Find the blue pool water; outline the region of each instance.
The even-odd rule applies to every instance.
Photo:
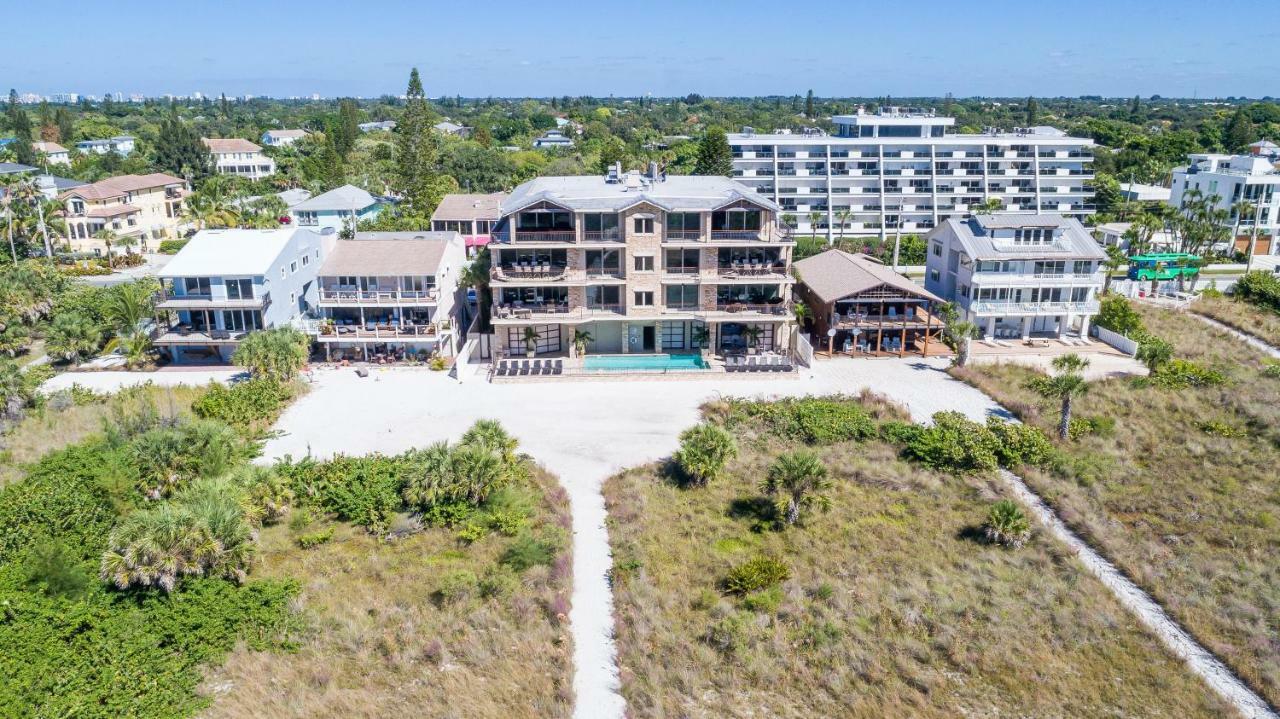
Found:
[[[697,354],[644,354],[640,355],[589,355],[584,358],[584,369],[591,371],[650,371],[695,370],[707,369],[709,365]]]

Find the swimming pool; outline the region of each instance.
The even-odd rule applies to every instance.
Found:
[[[588,371],[616,372],[639,371],[655,371],[659,372],[674,371],[704,370],[710,367],[698,354],[638,354],[636,355],[589,355],[583,359],[583,368]]]

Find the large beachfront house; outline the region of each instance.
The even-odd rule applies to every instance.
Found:
[[[870,355],[918,353],[924,356],[939,349],[930,345],[937,342],[944,325],[937,313],[941,298],[870,257],[833,248],[795,262],[796,294],[812,312],[812,325],[815,347],[832,354],[840,352],[856,355]]]
[[[1034,334],[1060,337],[1072,330],[1087,336],[1090,317],[1099,311],[1098,295],[1104,282],[1101,263],[1107,255],[1078,220],[1055,214],[1024,215],[1003,213],[948,220],[927,236],[926,288],[933,293],[955,303],[962,319],[974,322],[987,338],[1026,338]]]
[[[174,362],[201,361],[227,362],[247,332],[292,324],[318,300],[316,277],[326,251],[324,243],[336,241],[305,229],[289,228],[272,230],[221,229],[199,231],[158,274],[163,286],[156,307],[159,315],[154,336],[155,345],[168,352]]]
[[[1234,239],[1234,250],[1247,252],[1252,241],[1255,253],[1264,255],[1280,252],[1280,245],[1272,241],[1280,227],[1280,173],[1269,157],[1253,154],[1245,155],[1191,154],[1188,165],[1174,170],[1169,203],[1182,210],[1197,192],[1204,199],[1214,199],[1214,208],[1228,213],[1224,224],[1241,233]],[[1248,234],[1256,228],[1259,236],[1255,240]]]
[[[290,206],[289,212],[296,226],[314,229],[320,232],[339,232],[349,225],[358,226],[359,221],[375,219],[382,208],[382,203],[368,192],[352,185],[345,185]]]
[[[794,321],[790,307],[792,280],[789,271],[794,244],[779,223],[777,204],[726,177],[662,176],[652,165],[647,176],[614,168],[608,176],[542,177],[519,185],[506,200],[491,245],[491,286],[495,305],[493,316],[497,348],[511,356],[570,353],[576,330],[589,333],[588,353],[664,353],[699,350],[700,345],[721,352],[753,347],[790,351]]]
[[[150,240],[177,239],[182,223],[182,202],[188,192],[187,183],[182,179],[161,173],[144,175],[127,175],[108,178],[94,183],[72,187],[58,197],[65,202],[65,220],[69,239],[76,245],[88,243],[99,230],[109,229],[118,236],[135,238],[144,245]]]
[[[463,238],[457,232],[364,232],[349,240],[336,241],[319,270],[318,320],[308,319],[305,328],[317,337],[327,359],[369,360],[375,358],[404,359],[412,356],[423,359],[434,353],[453,355],[457,350],[458,327],[455,315],[460,274],[466,262]]]
[[[478,194],[466,194],[457,193],[444,196],[431,217],[432,231],[443,232],[449,231],[457,232],[463,236],[469,256],[473,255],[478,248],[489,244],[493,227],[501,217],[501,205],[508,195],[504,193]]]
[[[274,174],[276,170],[276,164],[274,159],[265,155],[261,147],[250,141],[238,138],[203,138],[202,142],[209,151],[216,173],[233,175],[252,180],[258,180]]]
[[[886,108],[879,112],[834,116],[835,135],[815,130],[804,133],[756,133],[750,128],[730,136],[735,178],[779,204],[783,212],[793,216],[798,233],[836,235],[841,227],[851,235],[884,235],[895,230],[928,230],[951,218],[964,217],[989,200],[998,200],[1005,210],[1029,213],[1054,212],[1079,218],[1092,213],[1092,139],[1071,137],[1052,127],[1015,128],[1010,133],[989,129],[981,133],[953,134],[954,118],[937,116],[931,111],[907,108]]]

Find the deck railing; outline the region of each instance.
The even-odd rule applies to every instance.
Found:
[[[388,290],[326,289],[322,288],[319,292],[319,298],[321,302],[347,302],[367,304],[393,303],[434,301],[438,300],[438,293],[435,289],[422,291]]]

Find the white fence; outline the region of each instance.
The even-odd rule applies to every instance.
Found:
[[[1139,346],[1138,342],[1125,336],[1095,324],[1090,327],[1091,334],[1103,342],[1130,356],[1136,356],[1137,351]]]
[[[808,338],[804,333],[797,330],[795,333],[796,339],[795,356],[798,363],[806,367],[812,367],[814,356],[814,350]]]

